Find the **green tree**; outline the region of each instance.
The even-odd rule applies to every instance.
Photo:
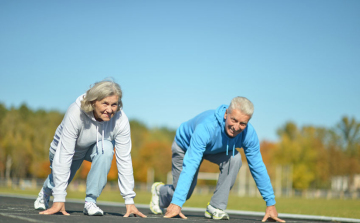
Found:
[[[337,125],[337,128],[342,141],[343,149],[350,155],[358,155],[357,152],[358,145],[360,144],[360,123],[359,123],[354,119],[356,118],[350,118],[346,116],[345,115]]]
[[[0,111],[3,115],[0,122],[0,172],[1,176],[16,177],[44,177],[50,172],[48,157],[50,143],[53,137],[55,130],[62,120],[63,114],[56,112],[47,112],[43,110],[31,111],[26,104],[22,104],[18,109],[14,108],[7,110],[0,106]]]
[[[276,158],[278,163],[284,165],[289,165],[289,164],[293,166],[293,184],[294,188],[299,189],[307,189],[315,178],[315,163],[317,155],[317,152],[314,148],[313,141],[308,137],[314,134],[314,129],[310,127],[304,128],[299,130],[295,124],[291,122],[288,122],[281,128],[278,131],[280,137],[279,148],[276,153]]]

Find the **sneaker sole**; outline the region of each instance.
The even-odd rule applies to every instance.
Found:
[[[46,210],[46,209],[41,207],[39,208],[35,208],[35,210]]]
[[[154,183],[151,188],[151,192],[152,194],[156,193],[156,187],[159,185],[164,185],[163,183],[157,182],[158,183]],[[163,212],[158,212],[153,209],[153,206],[152,199],[151,197],[150,205],[150,209],[152,212],[152,213],[157,215],[159,214],[163,214]]]
[[[229,217],[225,216],[219,217],[217,217],[211,214],[207,211],[205,211],[205,217],[210,219],[219,220],[229,220]]]
[[[84,209],[83,213],[85,214],[83,215],[94,216],[103,216],[103,213],[99,212],[93,213],[95,214],[90,214]]]
[[[212,215],[207,211],[205,211],[205,217],[211,219],[212,219]]]
[[[46,207],[42,207],[45,205],[40,206],[39,204],[39,207],[35,207],[38,206],[36,204],[36,200],[34,203],[34,209],[37,210],[46,210],[49,208],[45,206]]]
[[[159,185],[165,185],[163,183],[157,182],[158,183],[154,183],[151,188],[151,193],[153,193],[151,194],[156,193],[156,187]]]
[[[153,214],[157,215],[164,214],[162,212],[158,212],[153,209],[151,203],[150,205],[150,209]]]

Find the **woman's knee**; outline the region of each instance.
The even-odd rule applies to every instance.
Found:
[[[110,159],[111,158],[112,160],[114,153],[114,146],[112,142],[105,140],[102,142],[100,142],[98,143],[100,148],[98,148],[98,153],[105,157]]]

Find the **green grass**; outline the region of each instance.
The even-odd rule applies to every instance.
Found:
[[[276,198],[277,203],[276,207],[279,213],[314,215],[333,217],[355,218],[360,220],[360,200],[322,199],[287,198]],[[230,195],[227,209],[235,210],[256,211],[265,212],[265,203],[262,198],[246,197],[239,197],[232,195]],[[208,201],[210,201],[211,195],[194,195],[185,203],[184,207],[200,207],[205,208]],[[98,199],[100,201],[125,202],[118,191],[111,191],[105,190]],[[39,190],[24,190],[16,189],[0,188],[0,193],[22,194],[27,195],[37,195]],[[151,196],[150,192],[141,191],[136,191],[137,195],[135,199],[135,203],[140,204],[149,204]],[[80,199],[84,199],[85,192],[69,191],[67,198]]]

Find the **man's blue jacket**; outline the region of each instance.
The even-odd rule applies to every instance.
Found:
[[[204,154],[213,154],[222,153],[230,151],[229,155],[233,155],[236,148],[243,148],[246,156],[251,173],[262,196],[265,201],[267,206],[275,205],[275,197],[268,173],[262,159],[258,137],[253,126],[249,123],[243,132],[232,138],[227,135],[225,129],[225,122],[224,115],[228,105],[222,105],[215,110],[206,111],[198,115],[192,119],[181,124],[176,133],[175,140],[179,147],[186,151],[183,162],[183,167],[171,203],[175,204],[181,207],[185,203],[187,195],[195,174],[202,160]]]

